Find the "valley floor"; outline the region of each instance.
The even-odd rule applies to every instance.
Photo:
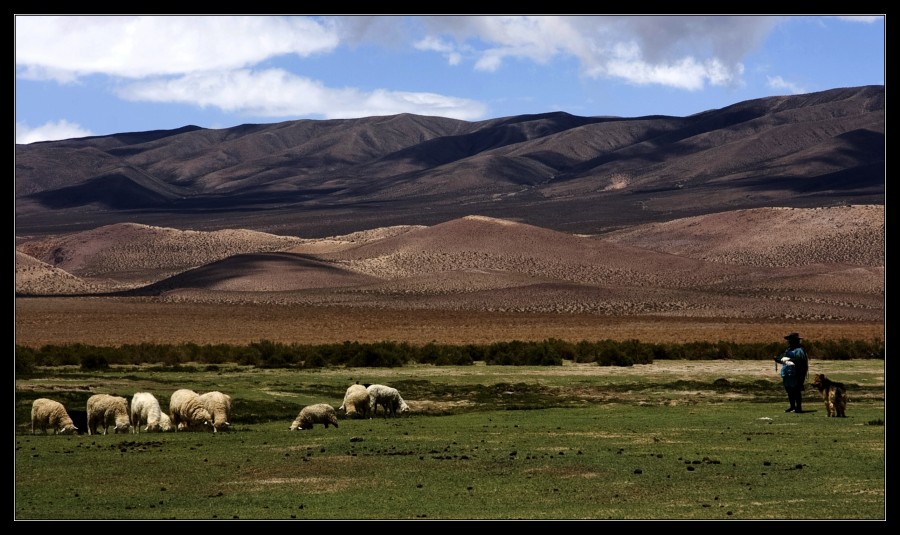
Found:
[[[319,344],[345,342],[405,341],[409,343],[482,344],[511,340],[536,341],[552,338],[574,342],[584,340],[637,340],[647,343],[679,343],[697,341],[752,343],[782,342],[783,335],[796,330],[807,340],[840,339],[872,340],[885,338],[884,322],[816,322],[801,320],[762,320],[644,316],[618,317],[589,314],[570,314],[377,309],[325,306],[164,302],[144,299],[55,297],[51,298],[16,298],[15,303],[15,344],[33,347],[54,344],[78,343],[109,346],[144,342],[149,343],[245,344],[265,340],[282,343]]]

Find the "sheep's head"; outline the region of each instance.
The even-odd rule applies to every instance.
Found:
[[[171,420],[168,416],[163,413],[160,418],[159,425],[159,430],[163,432],[171,431],[173,429]]]
[[[303,430],[313,429],[313,421],[307,416],[299,418],[295,421],[296,429]]]
[[[157,432],[161,431],[161,426],[157,423],[153,423],[155,424],[149,424],[145,427],[144,431],[149,432]]]
[[[130,419],[127,414],[127,410],[123,413],[116,415],[114,433],[130,433],[131,424]]]
[[[76,426],[72,424],[64,426],[62,429],[59,430],[59,434],[67,435],[72,434],[77,434],[77,430],[78,431]]]

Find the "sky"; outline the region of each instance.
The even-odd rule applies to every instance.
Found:
[[[816,92],[834,88],[885,84],[885,15],[843,16],[690,16],[674,15],[652,16],[386,16],[77,16],[15,15],[15,143],[22,143],[195,126],[214,129],[303,119],[326,120],[409,113],[470,121],[561,111],[580,116],[684,116],[757,98]]]

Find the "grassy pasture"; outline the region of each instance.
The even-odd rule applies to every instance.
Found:
[[[244,520],[337,519],[447,520],[454,519],[828,519],[883,520],[886,516],[884,361],[814,361],[811,373],[821,372],[848,385],[851,397],[846,419],[826,418],[823,403],[812,390],[805,395],[805,414],[785,414],[786,399],[772,363],[756,361],[679,361],[627,367],[572,365],[552,367],[469,366],[292,370],[228,366],[164,372],[150,367],[115,367],[99,373],[59,367],[16,380],[15,519],[117,519]],[[142,389],[154,393],[167,408],[169,394],[182,386],[202,392],[219,389],[234,397],[233,432],[55,436],[31,435],[28,416],[32,399],[47,396],[79,409],[89,395],[103,391],[129,397]],[[323,401],[339,407],[346,386],[354,382],[396,385],[413,410],[403,418],[340,419],[340,427],[291,432],[287,428],[302,406]]]

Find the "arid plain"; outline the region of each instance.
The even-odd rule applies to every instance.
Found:
[[[263,340],[290,343],[370,342],[383,340],[464,344],[554,338],[569,340],[636,339],[647,342],[725,341],[776,342],[788,331],[799,331],[808,339],[883,339],[885,322],[885,233],[883,204],[818,208],[766,208],[730,211],[626,228],[601,235],[574,235],[501,219],[470,215],[431,226],[394,226],[316,240],[242,230],[198,231],[120,223],[83,232],[16,240],[16,343],[30,346],[67,343],[114,345],[130,343],[246,343]]]

